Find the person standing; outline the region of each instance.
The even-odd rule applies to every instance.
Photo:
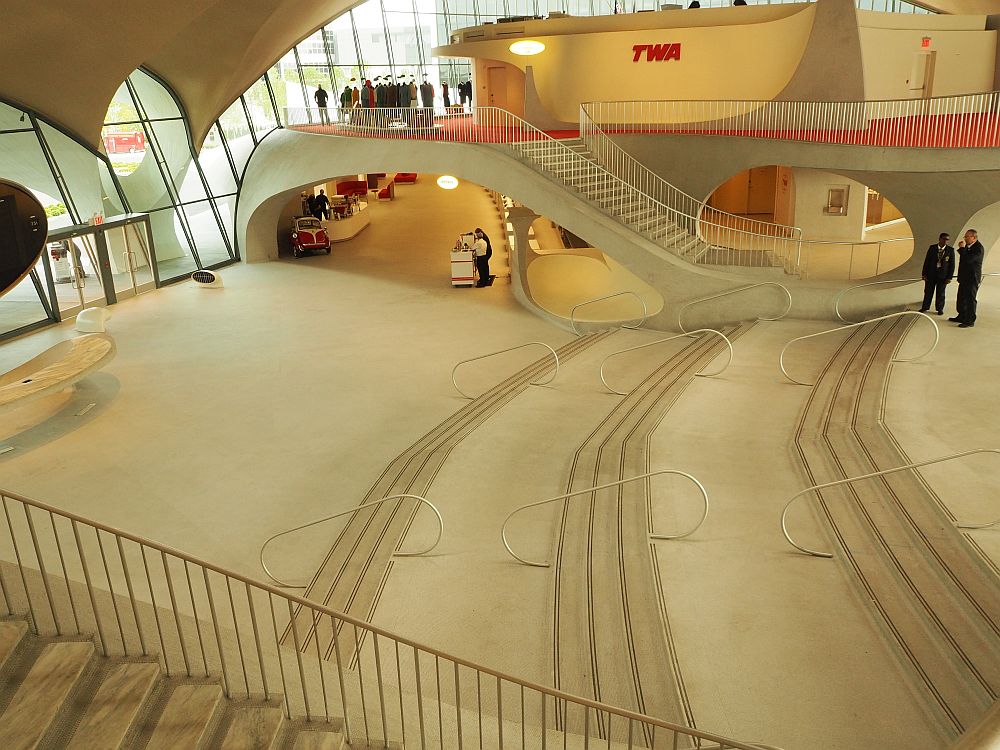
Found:
[[[920,312],[928,312],[933,297],[937,316],[944,312],[946,287],[954,277],[955,265],[955,257],[954,248],[947,244],[950,238],[948,233],[940,233],[938,244],[929,246],[926,254],[922,270],[922,278],[924,282],[924,295]]]
[[[315,209],[314,216],[318,219],[330,220],[329,201],[323,189],[321,189],[318,196],[315,197],[314,201]]]
[[[322,124],[329,124],[329,118],[327,110],[327,104],[329,96],[327,91],[320,84],[313,96],[319,109],[320,119]]]
[[[959,328],[969,328],[974,326],[976,321],[977,294],[982,277],[982,266],[984,255],[984,247],[978,240],[978,231],[971,229],[966,231],[963,241],[960,241],[957,249],[960,259],[958,272],[957,315],[948,320],[959,323]]]
[[[476,228],[475,233],[476,238],[473,244],[473,250],[475,262],[479,277],[476,287],[484,287],[489,286],[490,278],[488,252],[488,245],[483,232],[481,228]]]

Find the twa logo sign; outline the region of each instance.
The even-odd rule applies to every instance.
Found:
[[[677,60],[681,59],[681,43],[669,43],[671,44],[639,45],[633,45],[633,62],[639,62],[644,52],[646,62]]]

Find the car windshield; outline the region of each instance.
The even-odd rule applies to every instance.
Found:
[[[322,227],[319,221],[315,219],[307,219],[305,220],[299,220],[298,225],[298,229],[317,229]]]

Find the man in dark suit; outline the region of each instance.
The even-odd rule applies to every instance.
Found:
[[[948,244],[950,238],[948,233],[940,233],[938,244],[930,246],[926,254],[922,270],[922,278],[925,284],[923,301],[919,312],[927,312],[934,297],[936,313],[941,316],[944,310],[946,285],[954,278],[955,264],[955,249]]]
[[[964,234],[964,241],[960,242],[957,249],[960,259],[958,274],[957,315],[949,320],[960,323],[959,328],[969,328],[974,326],[976,321],[977,292],[982,278],[982,266],[984,255],[984,247],[978,240],[978,234],[976,230],[970,229]]]

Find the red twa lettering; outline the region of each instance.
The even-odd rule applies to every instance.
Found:
[[[633,62],[639,62],[644,51],[646,53],[646,62],[658,61],[681,60],[681,43],[668,43],[670,44],[640,45],[633,45]]]

